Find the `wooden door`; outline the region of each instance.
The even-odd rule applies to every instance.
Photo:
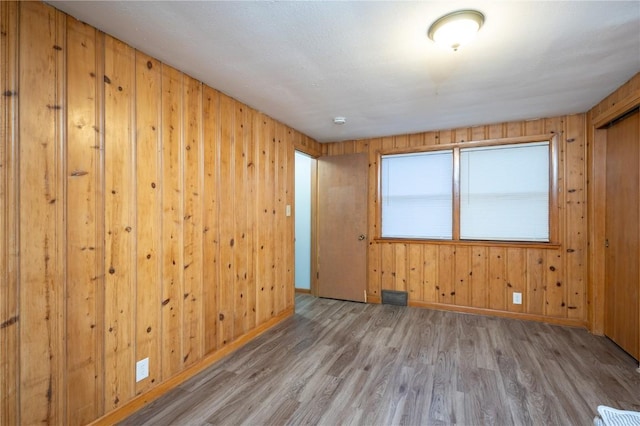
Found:
[[[318,296],[353,301],[365,301],[366,279],[366,255],[368,240],[366,236],[367,214],[367,185],[368,163],[367,154],[351,154],[347,155],[322,157],[318,161]]]
[[[605,292],[605,334],[636,359],[640,359],[640,281],[639,270],[640,254],[639,247],[640,231],[639,227],[640,213],[640,122],[638,109],[633,114],[629,115],[612,125],[607,131],[606,214],[606,236],[607,242],[605,262],[606,273]]]

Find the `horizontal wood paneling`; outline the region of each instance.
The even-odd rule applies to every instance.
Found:
[[[293,218],[285,215],[285,206],[293,203],[293,155],[295,148],[316,156],[322,149],[316,141],[93,28],[39,2],[2,2],[0,6],[2,83],[0,167],[0,340],[0,424],[85,424],[166,388],[166,384],[190,374],[293,312]],[[150,376],[135,383],[135,361],[149,357]]]
[[[382,149],[415,147],[455,143],[463,144],[472,140],[495,139],[555,133],[559,138],[557,227],[560,243],[545,249],[523,245],[514,247],[498,244],[473,245],[393,241],[371,241],[368,252],[368,295],[370,301],[379,301],[381,289],[408,290],[409,302],[418,305],[486,309],[522,316],[528,315],[563,322],[584,325],[587,319],[587,198],[586,114],[436,131],[407,135],[399,135],[361,141],[348,141],[322,145],[325,155],[340,155],[353,152],[369,153],[368,230],[370,236],[380,235],[377,226],[377,152]],[[512,294],[517,291],[522,293],[522,305],[512,304]],[[423,253],[423,262],[415,262],[418,251]]]

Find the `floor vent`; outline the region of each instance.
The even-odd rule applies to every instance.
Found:
[[[402,291],[382,290],[382,304],[387,304],[401,306],[407,306],[408,295],[407,292]]]

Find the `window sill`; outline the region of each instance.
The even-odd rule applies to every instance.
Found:
[[[547,242],[516,242],[485,240],[481,241],[471,240],[447,240],[425,239],[383,238],[375,238],[372,242],[379,243],[394,243],[417,244],[442,245],[467,246],[499,247],[518,248],[552,249],[555,250],[559,249],[563,246],[559,243]]]

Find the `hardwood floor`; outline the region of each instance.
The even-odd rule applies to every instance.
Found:
[[[606,338],[591,335],[585,330],[524,321],[386,305],[369,305],[297,295],[296,315],[125,420],[124,425],[293,424],[423,425],[477,424],[520,425],[591,425],[597,405],[604,404],[623,409],[640,410],[640,377],[635,360]]]

